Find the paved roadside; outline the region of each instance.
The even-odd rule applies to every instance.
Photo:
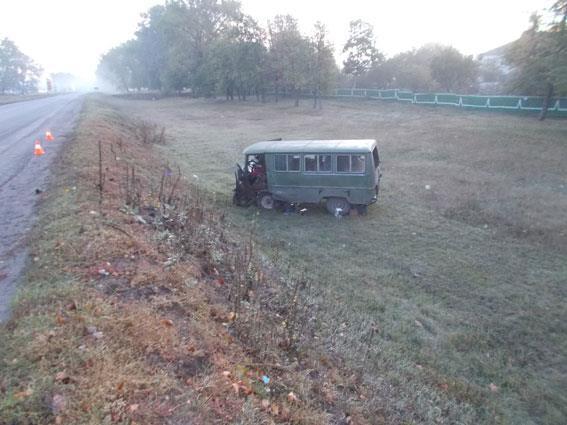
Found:
[[[27,236],[35,219],[35,206],[41,194],[36,193],[47,188],[50,165],[72,131],[82,105],[83,97],[77,94],[70,94],[5,105],[0,106],[0,323],[9,318],[11,301],[16,291],[17,283],[27,258]],[[34,140],[40,138],[46,153],[42,156],[33,156]],[[45,142],[43,136],[48,129],[56,138],[51,142]]]

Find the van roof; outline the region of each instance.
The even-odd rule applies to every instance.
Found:
[[[371,152],[376,144],[375,139],[351,139],[347,140],[298,140],[268,141],[258,142],[251,145],[246,148],[243,153],[246,155],[251,154],[276,153],[306,153],[329,152],[360,153]]]

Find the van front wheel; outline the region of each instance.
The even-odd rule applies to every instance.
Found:
[[[270,210],[274,208],[274,204],[275,204],[274,200],[272,196],[269,192],[261,192],[258,196],[258,206],[264,209],[266,209]]]
[[[326,207],[329,213],[336,216],[343,215],[348,215],[351,207],[349,203],[346,199],[342,198],[335,197],[331,197],[326,200]]]

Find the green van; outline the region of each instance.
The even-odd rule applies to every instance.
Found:
[[[271,209],[278,205],[290,204],[319,203],[324,201],[329,212],[335,215],[346,215],[354,206],[360,213],[365,213],[368,205],[376,202],[380,183],[380,161],[376,141],[372,139],[360,140],[324,140],[266,141],[253,144],[244,150],[245,166],[237,169],[234,196],[234,203],[238,205],[249,205],[255,202],[262,208]]]

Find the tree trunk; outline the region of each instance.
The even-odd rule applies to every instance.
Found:
[[[547,88],[544,100],[542,107],[542,110],[539,117],[539,120],[542,121],[546,118],[549,107],[552,100],[553,95],[554,91],[554,87],[552,83],[548,82],[547,84]]]
[[[313,101],[314,99],[313,108],[316,109],[322,109],[321,96],[321,91],[319,86],[317,86],[313,91]]]
[[[275,88],[275,103],[278,103],[278,86],[276,83]]]
[[[295,91],[296,96],[295,97],[295,102],[294,106],[297,107],[299,106],[300,96],[300,91],[301,90],[297,89]]]

